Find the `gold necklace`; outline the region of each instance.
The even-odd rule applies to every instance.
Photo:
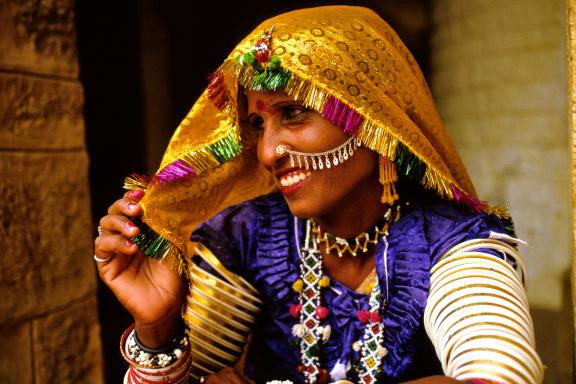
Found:
[[[340,259],[347,253],[350,254],[354,257],[356,257],[358,253],[367,253],[370,244],[377,244],[380,238],[388,232],[388,229],[392,215],[392,209],[388,208],[382,221],[378,223],[367,231],[361,233],[353,238],[349,239],[342,238],[328,232],[321,230],[319,225],[315,220],[311,219],[312,227],[312,231],[315,235],[318,244],[324,244],[326,253],[328,253],[335,249]]]

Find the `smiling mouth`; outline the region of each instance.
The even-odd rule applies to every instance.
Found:
[[[285,174],[280,177],[279,181],[282,187],[289,187],[294,185],[305,180],[311,176],[311,171],[307,170],[297,170]]]

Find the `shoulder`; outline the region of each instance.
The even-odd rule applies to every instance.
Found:
[[[432,260],[437,260],[438,257],[451,247],[461,242],[474,239],[486,238],[490,237],[492,232],[505,233],[509,233],[503,221],[498,217],[481,212],[475,212],[466,207],[449,202],[439,200],[431,201],[416,201],[408,214],[416,216],[421,223],[421,229],[428,242],[430,250],[432,256]]]
[[[204,231],[208,228],[221,229],[225,227],[233,226],[238,227],[238,226],[255,225],[260,219],[271,211],[280,211],[287,210],[286,203],[280,194],[276,193],[260,196],[228,207],[222,210],[203,223],[198,226],[194,233],[198,233]]]
[[[267,223],[272,220],[271,216],[287,216],[289,212],[281,195],[277,194],[271,194],[258,197],[224,209],[197,227],[193,232],[190,237],[193,242],[200,242],[205,246],[229,269],[233,272],[241,275],[245,275],[246,270],[250,268],[253,262],[253,257],[256,252],[264,234],[270,231]]]

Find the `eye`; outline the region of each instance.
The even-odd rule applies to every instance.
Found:
[[[262,132],[263,128],[264,121],[262,117],[261,116],[253,115],[248,120],[249,125],[254,128],[257,132]]]
[[[300,122],[306,119],[312,111],[311,109],[304,107],[300,105],[289,105],[282,108],[282,117],[284,123],[295,123]]]

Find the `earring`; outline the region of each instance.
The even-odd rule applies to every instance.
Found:
[[[395,164],[388,157],[380,156],[379,159],[379,180],[383,187],[383,191],[381,199],[382,203],[392,205],[399,197],[396,191],[396,184],[398,177]]]
[[[280,155],[287,153],[290,155],[291,166],[294,167],[297,160],[299,168],[305,168],[307,171],[311,166],[313,170],[322,170],[325,166],[328,170],[332,165],[336,166],[348,160],[361,145],[360,139],[352,137],[350,137],[347,141],[337,147],[327,151],[315,153],[308,153],[290,150],[286,146],[281,144],[276,147],[276,153]]]

